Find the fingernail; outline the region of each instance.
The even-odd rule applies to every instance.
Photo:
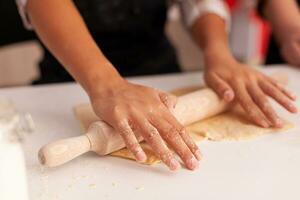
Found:
[[[140,162],[145,162],[147,158],[146,154],[142,151],[138,151],[136,154],[136,159]]]
[[[283,125],[283,121],[281,119],[277,118],[275,121],[275,123],[276,127],[281,128]]]
[[[201,150],[196,150],[195,155],[197,159],[197,160],[201,160],[202,156],[201,152],[199,151]]]
[[[197,169],[199,167],[199,163],[194,157],[190,159],[187,164],[188,164],[188,168],[192,169],[193,170]]]
[[[261,124],[264,128],[269,128],[270,127],[269,123],[265,120],[263,120],[262,119]]]
[[[180,166],[179,162],[175,159],[171,159],[170,164],[170,166],[169,166],[172,171],[175,171],[180,168]]]
[[[225,91],[223,96],[224,98],[224,100],[229,101],[232,99],[232,93],[228,90],[226,91]]]
[[[296,100],[297,98],[297,96],[293,93],[291,93],[291,96],[293,100]]]
[[[288,106],[291,111],[295,113],[297,112],[297,108],[292,104],[289,104]]]

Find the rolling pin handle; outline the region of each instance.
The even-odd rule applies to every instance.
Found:
[[[53,143],[51,143],[45,146],[41,149],[40,150],[38,154],[39,162],[43,165],[50,167],[58,166],[67,162],[87,152],[91,150],[91,144],[88,137],[86,135],[82,135],[82,136],[65,139],[57,141]]]

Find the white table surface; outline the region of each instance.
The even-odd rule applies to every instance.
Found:
[[[0,98],[6,97],[12,100],[20,111],[31,113],[36,123],[36,131],[25,139],[24,147],[28,177],[30,200],[71,200],[128,199],[132,200],[149,199],[180,199],[188,197],[195,197],[207,200],[216,199],[245,200],[262,199],[283,200],[300,199],[300,115],[291,115],[276,107],[281,115],[295,124],[295,128],[284,133],[280,134],[264,136],[253,140],[238,142],[203,142],[199,144],[204,156],[199,169],[194,172],[182,169],[175,173],[168,171],[164,165],[160,164],[153,166],[144,166],[131,161],[110,157],[99,157],[92,153],[86,154],[60,167],[50,169],[46,169],[40,166],[37,159],[38,149],[43,145],[54,140],[81,134],[79,125],[72,112],[72,107],[78,103],[87,102],[88,98],[82,89],[77,84],[57,84],[43,86],[0,89]],[[135,82],[167,90],[185,86],[199,84],[202,78],[200,72],[165,76],[145,77],[130,79]],[[283,66],[264,69],[268,73],[279,71],[288,73],[290,80],[289,86],[300,98],[300,71]],[[295,102],[300,109],[300,101]]]

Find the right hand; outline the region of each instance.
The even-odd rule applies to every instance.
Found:
[[[93,108],[98,116],[118,131],[122,137],[129,151],[133,153],[137,161],[143,162],[147,159],[146,155],[139,143],[137,137],[141,135],[151,147],[158,157],[172,170],[178,169],[180,165],[169,148],[170,147],[177,153],[187,168],[193,170],[197,168],[201,155],[197,146],[184,128],[171,113],[176,103],[176,97],[155,89],[139,85],[130,83],[122,79],[112,87],[97,90],[90,96]]]

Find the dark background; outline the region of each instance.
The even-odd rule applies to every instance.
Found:
[[[32,40],[36,38],[34,32],[30,31],[27,31],[23,26],[23,24],[21,18],[18,13],[17,6],[14,0],[0,0],[0,47],[6,45],[14,43],[21,42],[29,40]]]

